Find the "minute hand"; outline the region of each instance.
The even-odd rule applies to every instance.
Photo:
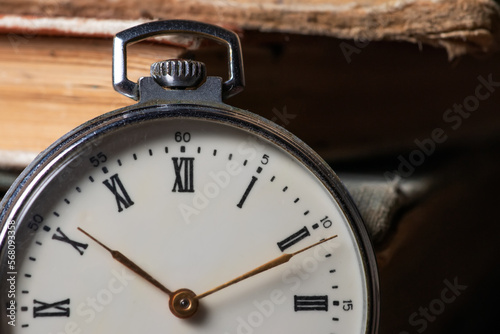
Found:
[[[302,249],[293,253],[289,254],[286,253],[256,268],[242,275],[219,286],[196,296],[195,298],[198,300],[216,292],[232,285],[246,279],[278,266],[288,262],[292,257],[307,250],[332,239],[338,236],[334,235]]]

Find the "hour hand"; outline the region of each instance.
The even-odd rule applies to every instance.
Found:
[[[134,272],[159,289],[165,293],[170,297],[171,297],[173,293],[149,274],[128,258],[120,252],[112,249],[105,245],[80,227],[76,228],[86,235],[105,249],[111,254],[113,258]]]

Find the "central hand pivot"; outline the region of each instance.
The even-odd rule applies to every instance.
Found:
[[[182,289],[175,291],[169,300],[169,307],[172,313],[176,316],[183,319],[191,317],[197,312],[199,304],[198,300],[195,293],[190,290],[186,289]]]

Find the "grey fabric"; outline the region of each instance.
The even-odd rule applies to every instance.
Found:
[[[399,213],[401,209],[417,201],[432,188],[433,183],[431,178],[399,178],[389,181],[381,174],[344,174],[340,173],[339,176],[349,192],[359,211],[366,225],[368,232],[374,242],[378,242],[382,241],[394,222],[395,216]]]

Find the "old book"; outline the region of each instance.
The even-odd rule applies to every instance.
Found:
[[[112,39],[88,38],[51,37],[35,35],[24,35],[6,34],[0,36],[0,71],[2,79],[0,83],[0,159],[5,164],[23,165],[37,152],[42,150],[58,138],[73,128],[91,118],[109,111],[128,105],[134,102],[113,91],[111,82]],[[141,76],[148,75],[151,62],[178,56],[181,47],[152,43],[145,43],[130,47],[129,56],[129,77],[136,80]],[[25,152],[17,155],[20,159],[13,159],[12,151]]]
[[[228,103],[252,110],[290,129],[328,159],[348,159],[414,149],[416,144],[431,139],[434,129],[444,129],[446,140],[438,145],[438,149],[490,140],[500,130],[499,119],[491,108],[498,104],[499,94],[495,94],[499,64],[494,58],[479,60],[463,57],[451,64],[448,59],[457,55],[487,53],[495,51],[499,17],[496,2],[486,0],[434,1],[409,1],[377,0],[352,2],[347,0],[281,1],[168,1],[155,0],[144,4],[139,1],[105,2],[91,1],[4,0],[0,9],[5,15],[0,17],[0,68],[3,80],[0,84],[0,149],[8,159],[0,159],[3,163],[13,164],[12,152],[21,152],[19,160],[25,161],[78,124],[95,116],[134,102],[112,91],[111,85],[111,37],[118,31],[153,18],[190,18],[223,25],[241,31],[247,72],[247,90]],[[152,61],[177,56],[193,45],[191,41],[175,40],[166,44],[144,43],[132,47],[129,72],[133,78],[148,74]],[[217,74],[225,76],[224,50],[207,46],[197,52],[210,61]],[[474,117],[450,115],[448,111],[466,102],[473,103]],[[469,101],[469,97],[483,82],[490,82],[487,100]],[[385,41],[410,41],[419,44],[389,42]],[[434,49],[426,44],[444,47]]]
[[[479,53],[490,52],[498,47],[498,24],[500,15],[498,5],[492,0],[365,0],[361,1],[347,0],[284,0],[280,1],[264,0],[154,0],[150,1],[130,0],[119,1],[79,0],[70,1],[52,0],[4,0],[0,9],[0,14],[31,15],[46,17],[79,17],[126,20],[147,19],[192,19],[237,27],[241,29],[331,36],[344,39],[354,39],[367,41],[380,40],[394,40],[428,44],[446,48],[451,58],[468,53]]]

